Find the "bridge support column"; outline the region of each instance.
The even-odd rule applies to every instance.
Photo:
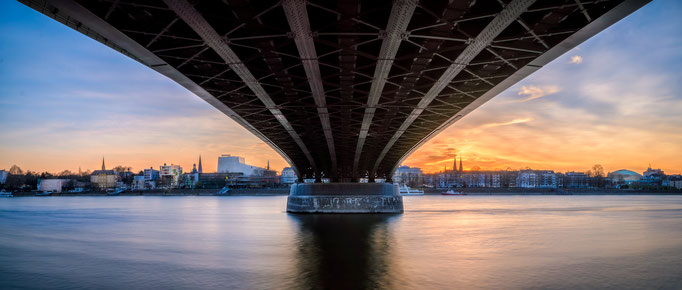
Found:
[[[290,193],[287,203],[287,211],[294,213],[403,213],[403,200],[399,193],[398,185],[385,183],[300,183],[291,185]]]

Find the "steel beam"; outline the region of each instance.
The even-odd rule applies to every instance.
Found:
[[[224,40],[192,5],[188,2],[184,0],[163,0],[174,12],[200,36],[209,47],[215,51],[256,95],[270,112],[280,123],[300,148],[314,170],[317,168],[315,161],[307,147],[293,127],[281,111],[277,105],[270,97],[261,85],[236,54],[227,44]]]
[[[376,110],[376,106],[380,98],[399,47],[402,41],[411,18],[418,3],[418,0],[396,0],[393,5],[376,65],[372,83],[368,97],[363,119],[354,156],[353,167],[353,177],[356,177],[358,167],[363,148]]]
[[[577,46],[591,37],[604,30],[613,24],[650,2],[652,0],[626,0],[603,15],[591,22],[526,65],[515,72],[510,76],[482,95],[416,143],[397,160],[389,174],[392,175],[401,163],[411,154],[427,142],[461,118],[470,113],[483,104],[510,87],[541,68],[548,63]]]
[[[536,0],[513,0],[497,15],[461,53],[450,66],[435,83],[405,120],[387,143],[377,158],[370,175],[374,175],[383,159],[402,135],[440,93],[480,52],[490,45],[495,38],[533,4]]]
[[[582,13],[585,17],[588,22],[591,22],[592,20],[587,11],[583,5],[580,1],[581,0],[575,0],[575,1],[579,8]]]
[[[311,30],[307,11],[305,1],[301,0],[283,0],[282,5],[295,41],[310,87],[313,98],[317,107],[317,111],[326,140],[331,162],[331,170],[332,177],[336,178],[337,163],[337,159],[334,140],[332,133],[332,129],[329,117],[329,112],[327,107],[325,94],[317,56]]]

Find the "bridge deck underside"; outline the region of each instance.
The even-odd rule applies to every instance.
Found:
[[[339,180],[349,180],[374,174],[377,178],[386,177],[410,150],[482,95],[591,22],[624,1],[546,0],[533,3],[478,53],[426,106],[420,108],[420,102],[458,57],[511,0],[446,1],[442,0],[422,1],[415,6],[405,30],[401,33],[399,43],[377,103],[367,102],[381,56],[382,43],[389,38],[392,2],[384,0],[345,0],[331,1],[309,0],[303,6],[307,13],[310,30],[293,31],[284,6],[293,1],[257,0],[191,1],[193,7],[235,54],[257,81],[274,104],[264,105],[262,95],[257,95],[241,73],[235,70],[206,38],[184,19],[180,13],[162,0],[134,1],[83,1],[79,4],[154,54],[207,91],[250,124],[284,153],[303,177],[311,178],[315,173]],[[307,48],[296,41],[300,37],[312,37],[321,79],[311,79],[300,50]],[[326,136],[321,120],[319,99],[315,100],[312,85],[322,84],[331,130]],[[368,112],[373,114],[359,160],[354,164],[361,128]],[[298,136],[308,151],[308,156],[292,136]],[[408,117],[415,114],[415,109],[420,109],[413,121],[406,124]],[[332,168],[331,153],[336,155],[336,168]],[[407,129],[396,137],[396,131],[407,124]],[[329,146],[327,137],[333,137],[333,146]],[[287,131],[282,119],[292,127]],[[49,4],[43,13],[50,14]]]

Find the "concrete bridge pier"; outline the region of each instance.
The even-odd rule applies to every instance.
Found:
[[[389,213],[394,214],[403,212],[403,200],[399,193],[399,189],[397,184],[384,183],[298,183],[292,185],[287,203],[287,212],[296,213]]]

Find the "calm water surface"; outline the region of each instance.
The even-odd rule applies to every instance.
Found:
[[[561,289],[590,288],[632,289],[637,288],[682,289],[682,196],[439,196],[405,197],[405,213],[401,215],[292,215],[284,212],[286,196],[269,197],[31,197],[0,200],[0,288],[25,288],[90,289],[94,288],[137,289],[218,288],[258,289],[350,289],[363,288],[424,289],[485,288],[492,289],[526,288]]]

